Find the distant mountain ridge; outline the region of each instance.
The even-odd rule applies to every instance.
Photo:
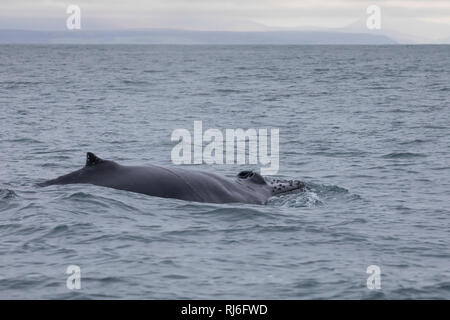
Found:
[[[396,44],[394,40],[385,35],[331,31],[254,31],[248,32],[226,31],[201,31],[161,29],[149,29],[147,30],[127,30],[105,31],[83,30],[49,31],[7,30],[0,30],[0,44],[12,44],[16,43],[31,44],[277,44],[281,45],[310,44]]]

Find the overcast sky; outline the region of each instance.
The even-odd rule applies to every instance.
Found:
[[[364,28],[367,17],[366,8],[373,3],[381,7],[382,19],[382,29],[420,38],[436,39],[450,37],[450,0],[376,0],[372,1],[358,0],[75,0],[71,1],[53,0],[0,0],[0,29],[59,30],[64,30],[67,17],[66,9],[69,4],[76,4],[81,8],[82,20],[82,28],[86,30],[104,29],[165,28],[204,30],[255,31],[288,29],[300,30],[307,28],[340,28],[352,26],[348,29]]]

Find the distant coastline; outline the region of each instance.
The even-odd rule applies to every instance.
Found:
[[[0,31],[0,44],[215,44],[234,45],[243,44],[256,45],[260,44],[275,45],[327,44],[373,44],[377,45],[394,44],[400,43],[384,35],[360,33],[353,33],[334,31],[258,31],[246,32],[224,31],[200,31],[161,29],[139,30],[111,30],[105,31],[83,30],[39,31],[6,29]]]

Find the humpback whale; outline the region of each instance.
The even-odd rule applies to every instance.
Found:
[[[252,204],[266,204],[269,198],[280,194],[304,191],[306,187],[303,182],[296,180],[273,180],[264,177],[253,171],[241,171],[236,177],[231,178],[208,172],[196,170],[192,170],[176,167],[166,167],[153,165],[145,166],[125,166],[110,160],[102,159],[88,151],[85,166],[78,170],[51,180],[38,184],[43,187],[53,185],[80,184],[89,184],[134,192],[158,197],[178,199],[197,202],[218,203],[231,203],[236,202]]]

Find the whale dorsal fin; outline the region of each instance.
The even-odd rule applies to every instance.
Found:
[[[86,162],[86,166],[92,166],[105,161],[98,157],[94,154],[90,152],[87,152]]]

